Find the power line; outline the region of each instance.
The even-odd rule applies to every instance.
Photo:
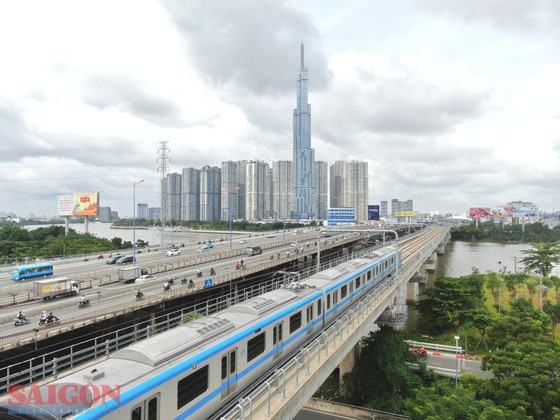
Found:
[[[106,175],[96,175],[78,176],[68,177],[70,176],[56,177],[52,177],[30,178],[26,178],[0,179],[0,182],[19,182],[42,181],[63,180],[80,179],[97,178],[118,177],[122,177],[131,175],[129,174],[115,174],[113,175],[110,174]]]

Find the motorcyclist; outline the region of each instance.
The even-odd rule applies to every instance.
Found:
[[[216,273],[213,267],[211,267],[210,270],[210,275],[215,275]]]
[[[235,267],[237,270],[240,269],[241,266],[239,261],[237,261]]]
[[[164,282],[163,286],[163,290],[165,291],[170,289],[170,285],[167,281],[165,282]]]
[[[195,286],[195,282],[191,279],[189,279],[189,288],[191,288]]]
[[[242,259],[241,258],[240,263],[241,268],[245,268],[244,260]]]
[[[47,320],[46,318],[47,323],[49,323],[54,322],[59,320],[60,319],[55,316],[54,316],[52,312],[48,312],[50,313],[47,316]]]
[[[84,305],[88,303],[89,303],[89,301],[86,297],[85,295],[82,295],[80,299],[80,304]]]
[[[140,289],[138,289],[136,294],[136,298],[139,299],[143,298],[144,294],[142,293]]]
[[[200,269],[196,271],[196,276],[198,277],[202,277],[202,272]]]
[[[27,318],[26,314],[25,314],[21,311],[19,311],[16,317],[16,319],[24,321],[28,319]]]

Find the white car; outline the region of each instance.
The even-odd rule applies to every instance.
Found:
[[[135,280],[135,283],[143,283],[147,281],[155,279],[156,277],[152,275],[148,274],[149,275],[143,275],[139,277]]]
[[[270,234],[266,235],[266,238],[275,238],[275,235],[273,234]]]
[[[239,240],[239,244],[246,244],[247,242],[247,240],[241,239],[243,240]]]
[[[171,250],[167,250],[165,253],[166,256],[176,256],[180,255],[181,252],[180,249],[169,249]]]

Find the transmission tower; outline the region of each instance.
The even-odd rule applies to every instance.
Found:
[[[167,194],[165,182],[166,177],[169,171],[169,164],[171,160],[170,155],[170,150],[167,145],[169,141],[160,141],[158,149],[157,164],[157,170],[160,175],[160,218],[161,226],[160,237],[161,245],[164,246],[164,234],[166,219],[167,207],[166,202],[167,198]]]

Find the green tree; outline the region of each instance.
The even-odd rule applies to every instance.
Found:
[[[556,327],[560,321],[560,305],[559,303],[555,304],[554,305],[547,302],[543,307],[543,311],[548,315],[550,319],[553,338],[555,338],[555,331]]]
[[[531,302],[533,302],[535,293],[537,292],[537,288],[539,284],[539,281],[533,277],[527,277],[524,282],[525,285],[531,297]]]
[[[555,299],[558,304],[558,294],[560,287],[560,277],[556,276],[550,276],[549,279],[555,291]]]
[[[556,243],[543,243],[533,245],[532,249],[521,251],[525,255],[520,261],[525,267],[527,270],[535,272],[539,274],[544,278],[548,277],[555,265],[560,263],[560,244]]]

